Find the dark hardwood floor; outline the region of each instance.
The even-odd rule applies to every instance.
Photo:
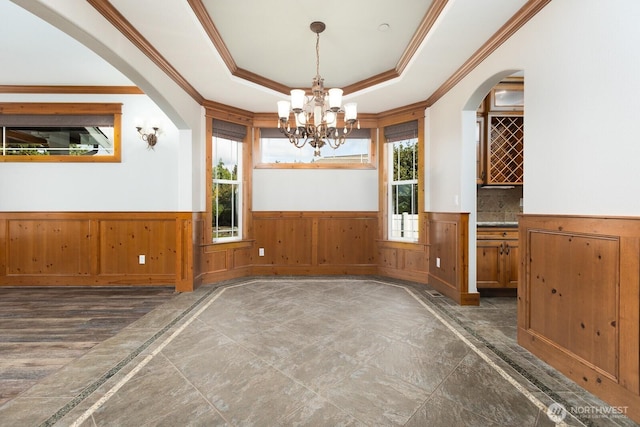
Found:
[[[99,343],[117,334],[120,330],[176,295],[172,287],[0,287],[0,406],[51,373],[77,358]]]

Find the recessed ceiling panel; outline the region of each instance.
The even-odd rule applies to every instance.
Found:
[[[399,2],[384,0],[326,0],[319,3],[306,0],[279,0],[275,1],[253,0],[203,0],[204,4],[215,26],[237,67],[290,87],[308,87],[316,73],[316,35],[308,28],[312,21],[323,21],[327,27],[320,35],[320,74],[325,80],[325,87],[347,86],[395,68],[430,6],[432,1],[416,0],[403,0]]]

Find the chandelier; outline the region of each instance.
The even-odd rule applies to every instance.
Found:
[[[324,23],[315,21],[310,24],[310,30],[316,34],[316,75],[312,80],[311,97],[307,96],[305,90],[299,89],[291,90],[290,101],[281,101],[277,103],[279,116],[278,127],[294,146],[301,148],[307,143],[314,148],[314,156],[320,156],[320,149],[327,144],[334,149],[344,144],[347,136],[351,133],[356,123],[359,129],[359,123],[357,119],[357,103],[348,103],[341,107],[343,90],[338,88],[333,88],[325,91],[322,78],[319,72],[319,42],[320,34],[326,27]],[[339,113],[343,113],[344,128],[338,130],[337,126]],[[291,111],[295,119],[295,126],[293,130],[289,122]]]

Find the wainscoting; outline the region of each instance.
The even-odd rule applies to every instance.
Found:
[[[469,293],[468,284],[468,213],[440,213],[430,212],[426,214],[429,227],[428,241],[430,250],[428,283],[440,292],[449,297],[461,305],[479,305],[479,293]]]
[[[478,304],[478,294],[469,294],[467,284],[467,213],[421,213],[420,218],[420,241],[414,243],[383,240],[378,212],[251,212],[247,230],[248,239],[242,241],[218,244],[209,243],[205,237],[205,214],[164,212],[156,213],[115,212],[51,213],[0,213],[0,285],[175,285],[177,292],[190,291],[203,284],[253,275],[378,275],[429,284],[461,304]],[[144,255],[144,265],[140,261],[140,255]]]
[[[640,219],[612,218],[527,215],[521,217],[519,224],[521,248],[521,270],[518,291],[518,343],[562,372],[580,385],[614,406],[625,407],[628,416],[640,423]]]
[[[376,238],[378,231],[377,212],[253,212],[253,229],[255,244],[251,259],[253,264],[252,273],[258,275],[334,275],[338,274],[355,275],[369,275],[377,273]],[[264,256],[259,255],[260,248],[264,248]]]
[[[177,291],[193,291],[192,218],[191,213],[114,213],[102,212],[58,213],[38,212],[22,213],[2,212],[0,216],[0,285],[72,285],[175,285]],[[139,258],[144,255],[144,264]]]

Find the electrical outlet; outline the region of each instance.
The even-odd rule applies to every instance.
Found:
[[[265,256],[265,253],[264,248],[259,248],[259,256],[261,257]]]
[[[436,267],[439,268],[440,268],[441,262],[440,263],[441,259],[438,257],[436,257]]]
[[[145,264],[146,262],[146,256],[144,255],[139,255],[139,264]]]

